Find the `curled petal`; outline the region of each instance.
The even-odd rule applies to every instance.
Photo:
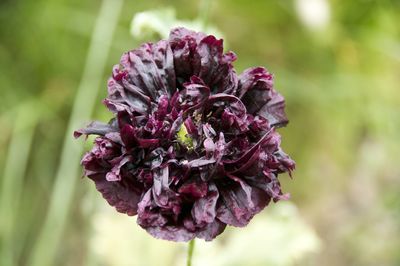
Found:
[[[161,227],[146,227],[145,230],[151,235],[156,238],[161,239],[172,241],[181,242],[187,242],[195,238],[196,234],[197,233],[191,232],[184,227],[170,226],[163,226]]]
[[[145,95],[155,101],[163,94],[171,95],[175,90],[175,76],[172,51],[168,41],[161,41],[156,44],[149,43],[142,45],[139,49],[133,50],[123,55],[121,59],[121,65],[128,74],[129,79],[132,81],[132,84],[142,89]]]
[[[203,158],[199,158],[201,159],[196,159],[189,162],[188,165],[188,166],[192,168],[196,168],[199,167],[204,166],[215,163],[217,161],[213,158],[209,159]]]
[[[206,86],[205,86],[203,82],[195,76],[191,77],[191,82],[188,82],[183,84],[184,90],[182,90],[181,95],[182,102],[180,105],[183,110],[189,109],[190,110],[197,108],[206,101],[210,94],[210,89]]]
[[[173,191],[169,188],[169,171],[167,166],[163,168],[158,170],[154,172],[153,179],[153,186],[152,193],[153,199],[156,205],[161,208],[165,209],[169,209],[175,213],[179,213],[180,209],[178,194]]]
[[[194,204],[191,212],[193,217],[194,222],[199,225],[208,224],[212,223],[215,219],[216,215],[216,206],[219,196],[219,194],[216,185],[210,182],[208,191],[207,196],[201,198],[197,200]]]
[[[101,122],[95,121],[91,123],[85,128],[81,129],[80,129],[74,132],[74,137],[77,138],[84,134],[85,135],[98,135],[103,136],[108,133],[112,132],[116,132],[118,129],[115,125],[111,123],[107,124]]]
[[[116,158],[112,161],[110,162],[114,165],[113,167],[106,175],[106,180],[109,181],[120,181],[122,178],[120,172],[121,174],[121,167],[122,167],[132,159],[129,156],[125,157],[121,156],[123,157],[118,157]]]
[[[269,122],[271,126],[279,127],[284,126],[288,123],[288,120],[284,110],[285,108],[285,101],[282,95],[275,91],[276,90],[271,90],[271,100],[266,103],[258,112],[257,114],[266,118]]]
[[[107,98],[103,102],[108,108],[112,112],[116,113],[121,111],[125,111],[131,114],[135,112],[142,114],[147,113],[150,107],[150,98],[144,94],[144,92],[136,86],[128,82],[126,78],[122,78],[119,82],[114,79],[110,79],[108,82],[108,89],[109,93]]]
[[[268,119],[271,126],[284,126],[288,121],[284,109],[285,105],[283,97],[273,89],[273,77],[265,68],[259,67],[246,69],[239,77],[238,93],[239,97],[247,107],[250,114],[259,115]]]
[[[203,182],[197,178],[196,179],[192,179],[187,181],[179,188],[178,192],[183,195],[184,195],[193,199],[196,199],[201,198],[201,199],[207,195],[208,188],[207,183]]]
[[[95,184],[97,189],[103,196],[111,206],[115,207],[118,212],[125,213],[130,216],[137,215],[138,204],[140,200],[141,194],[137,189],[132,189],[132,187],[127,186],[120,182],[110,182],[106,179],[104,174],[95,174],[88,177],[93,180]]]
[[[245,103],[252,103],[250,111],[254,112],[258,110],[270,99],[269,92],[273,86],[273,77],[265,68],[261,67],[257,67],[253,68],[247,69],[238,77],[239,82],[238,89],[238,95]]]
[[[212,241],[213,239],[224,231],[226,227],[226,224],[222,222],[217,219],[214,220],[214,221],[208,224],[201,230],[197,233],[197,237],[205,240],[206,241]]]
[[[155,147],[159,143],[159,139],[146,139],[137,137],[137,132],[131,125],[127,124],[122,128],[121,133],[121,138],[127,148],[133,148],[137,146],[142,148],[146,148]]]
[[[218,186],[221,197],[217,211],[217,218],[221,221],[227,224],[240,227],[246,226],[253,216],[262,210],[269,202],[270,198],[266,192],[256,187],[252,187],[242,180],[234,176],[230,176],[237,183],[225,184],[226,185],[221,184]]]

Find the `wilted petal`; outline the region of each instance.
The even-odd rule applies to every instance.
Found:
[[[226,88],[228,84],[227,79],[229,82],[229,76],[232,72],[230,71],[232,67],[231,63],[237,58],[231,51],[228,55],[223,55],[223,39],[218,40],[214,36],[210,35],[202,39],[198,45],[196,52],[200,58],[200,68],[199,77],[207,84],[212,88],[217,87],[216,92],[222,92],[226,90],[232,88]],[[220,83],[224,84],[226,87],[219,87]]]
[[[257,114],[266,118],[269,122],[271,126],[279,127],[284,126],[288,123],[288,120],[284,110],[285,108],[285,101],[282,95],[275,91],[276,90],[271,90],[271,100],[269,101],[259,110]]]
[[[273,89],[273,76],[265,68],[259,67],[246,69],[239,77],[238,93],[239,97],[247,107],[247,111],[251,114],[263,116],[268,120],[271,126],[284,126],[288,121],[284,109],[285,106],[283,97]]]
[[[195,168],[205,166],[216,162],[217,161],[213,158],[209,159],[204,158],[201,158],[190,161],[187,165],[190,166],[188,167]]]
[[[168,220],[158,209],[154,202],[153,201],[152,191],[150,188],[144,195],[140,202],[138,204],[138,216],[137,223],[144,228],[152,226],[163,226],[167,224]]]
[[[123,75],[125,76],[118,81],[112,78],[108,82],[108,97],[102,102],[107,106],[109,110],[115,113],[122,111],[125,111],[131,114],[135,112],[142,114],[147,113],[150,107],[150,98],[144,94],[142,90],[136,86],[130,83],[126,79],[127,75]]]
[[[132,84],[142,89],[145,95],[149,96],[152,100],[156,101],[161,95],[171,95],[175,90],[175,77],[172,51],[168,42],[166,41],[161,41],[156,44],[147,43],[142,45],[139,49],[133,50],[123,55],[121,59],[121,65],[128,74]]]
[[[203,229],[198,232],[196,236],[199,238],[203,239],[206,241],[212,241],[213,239],[224,231],[226,227],[226,224],[222,222],[217,219],[216,219],[211,223],[207,224]]]
[[[181,94],[181,98],[182,102],[180,105],[183,110],[189,109],[191,110],[195,108],[199,108],[199,106],[203,104],[206,101],[210,94],[210,89],[206,86],[205,86],[203,82],[195,76],[192,76],[191,81],[183,84],[184,89],[182,90]]]
[[[184,226],[177,227],[179,226],[164,226],[160,227],[146,227],[145,230],[151,235],[156,238],[161,239],[172,241],[181,242],[186,242],[191,240],[197,235],[193,232],[188,231]]]
[[[197,32],[187,29],[183,27],[179,27],[172,29],[170,32],[169,41],[172,43],[183,40],[192,40],[196,42],[200,42],[206,35],[205,34],[201,32]]]
[[[194,220],[196,224],[201,225],[212,223],[215,219],[216,215],[216,206],[219,195],[217,188],[214,183],[210,183],[207,195],[197,200],[194,204],[191,212]]]
[[[81,129],[74,132],[74,137],[77,138],[81,136],[82,134],[89,135],[98,135],[103,136],[108,133],[113,132],[115,132],[119,129],[112,124],[108,124],[96,121],[95,121],[91,123],[85,128]]]
[[[154,173],[153,178],[153,183],[152,194],[154,202],[156,205],[165,211],[169,211],[172,216],[178,215],[181,209],[181,200],[178,194],[169,188],[169,170],[167,166],[161,169],[157,169]]]
[[[266,192],[258,188],[249,186],[246,182],[236,177],[232,176],[231,177],[237,183],[221,184],[217,185],[221,196],[217,211],[217,218],[224,223],[240,227],[246,226],[253,216],[262,210],[269,202],[270,198]]]
[[[194,199],[202,198],[207,195],[208,187],[207,183],[203,182],[204,181],[197,179],[199,178],[194,178],[187,181],[179,188],[178,192],[181,194],[191,198]]]
[[[238,92],[239,97],[248,108],[248,112],[253,114],[259,110],[271,99],[270,95],[270,91],[273,86],[273,77],[265,68],[261,67],[256,67],[254,68],[247,69],[237,78],[239,79]]]
[[[121,138],[127,148],[132,148],[136,147],[147,148],[154,147],[158,145],[159,141],[158,139],[146,139],[137,137],[138,133],[135,129],[135,128],[128,124],[126,124],[121,130]]]
[[[129,156],[123,156],[116,158],[109,163],[112,163],[114,165],[112,169],[106,175],[106,180],[109,181],[120,181],[122,178],[120,172],[121,174],[121,167],[122,167],[131,160],[131,157]]]
[[[111,206],[115,207],[118,212],[125,213],[130,216],[137,215],[138,204],[140,200],[141,194],[139,191],[128,186],[124,185],[124,183],[118,182],[111,182],[107,181],[104,174],[93,175],[88,177],[93,180],[95,184],[97,189],[103,196]]]
[[[175,68],[177,75],[186,78],[186,79],[193,75],[200,77],[213,91],[218,92],[233,93],[236,91],[237,83],[237,79],[235,71],[233,69],[232,62],[236,60],[236,56],[233,52],[229,52],[223,55],[223,40],[218,40],[213,36],[195,32],[182,28],[177,28],[172,30],[169,39],[173,51]]]
[[[197,136],[198,134],[198,128],[197,130],[196,126],[191,118],[192,117],[188,117],[184,122],[184,124],[188,133],[191,135]]]
[[[215,144],[211,138],[206,138],[203,143],[205,151],[206,151],[206,155],[210,155],[209,154],[214,152],[216,148],[215,145]]]

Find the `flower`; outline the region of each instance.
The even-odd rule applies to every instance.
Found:
[[[154,237],[174,241],[188,241],[196,237],[210,241],[223,232],[227,225],[243,227],[272,200],[276,201],[289,197],[281,192],[278,174],[293,171],[295,164],[280,148],[280,136],[274,129],[286,125],[288,121],[284,112],[284,99],[273,87],[273,76],[265,68],[259,67],[247,69],[238,77],[231,63],[237,58],[233,52],[223,53],[223,41],[211,36],[181,28],[171,30],[169,39],[143,45],[139,48],[123,54],[119,65],[115,66],[108,82],[108,96],[103,102],[115,116],[109,123],[93,122],[88,127],[74,132],[76,136],[93,134],[98,135],[91,151],[85,154],[81,162],[85,170],[85,175],[92,179],[105,199],[120,212],[137,216],[137,223]]]

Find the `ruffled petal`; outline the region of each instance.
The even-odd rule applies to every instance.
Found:
[[[219,193],[217,188],[214,183],[211,182],[209,185],[209,189],[207,195],[197,200],[193,205],[193,207],[191,213],[195,224],[200,225],[208,224],[212,223],[215,219],[216,215],[216,205],[219,197]]]
[[[171,48],[168,41],[160,41],[155,44],[148,43],[144,44],[139,48],[128,52],[123,55],[121,59],[121,65],[123,69],[127,74],[127,78],[134,85],[141,89],[144,95],[150,97],[153,101],[157,101],[160,96],[165,95],[171,96],[176,89],[175,80],[175,74],[173,62],[173,56]]]
[[[239,76],[238,95],[246,106],[249,113],[255,115],[259,115],[267,119],[271,126],[284,126],[288,121],[284,109],[285,105],[283,97],[273,89],[273,76],[265,68],[259,67],[254,68],[250,68],[246,70]]]
[[[239,227],[246,226],[253,216],[262,210],[269,202],[270,198],[266,192],[256,187],[252,187],[242,180],[234,176],[230,176],[235,182],[217,184],[220,194],[221,199],[218,203],[217,218],[221,221],[227,224]]]
[[[93,180],[97,189],[111,206],[115,207],[118,212],[125,213],[130,216],[137,215],[138,206],[141,196],[140,189],[132,189],[132,187],[125,184],[127,183],[119,182],[110,182],[106,179],[104,174],[97,174],[95,175],[90,175],[89,178]]]

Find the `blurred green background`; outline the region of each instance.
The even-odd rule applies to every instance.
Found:
[[[155,40],[163,36],[170,25],[185,24],[207,29],[224,37],[227,48],[239,55],[235,66],[238,72],[255,65],[265,66],[274,73],[276,88],[287,98],[288,127],[281,129],[283,148],[298,164],[292,181],[288,176],[281,176],[284,191],[292,194],[291,201],[273,204],[253,219],[248,227],[240,229],[230,228],[213,243],[196,242],[194,265],[400,265],[400,140],[400,0],[240,0],[198,1],[58,0],[0,0],[0,265],[72,265],[184,265],[186,245],[153,239],[136,225],[135,219],[118,213],[108,206],[88,179],[81,179],[82,172],[79,163],[82,152],[90,148],[92,141],[74,140],[71,133],[93,119],[107,121],[111,116],[100,102],[106,95],[106,80],[123,52],[135,48],[145,40]],[[144,13],[131,30],[131,21],[135,13],[158,9],[156,13]]]

